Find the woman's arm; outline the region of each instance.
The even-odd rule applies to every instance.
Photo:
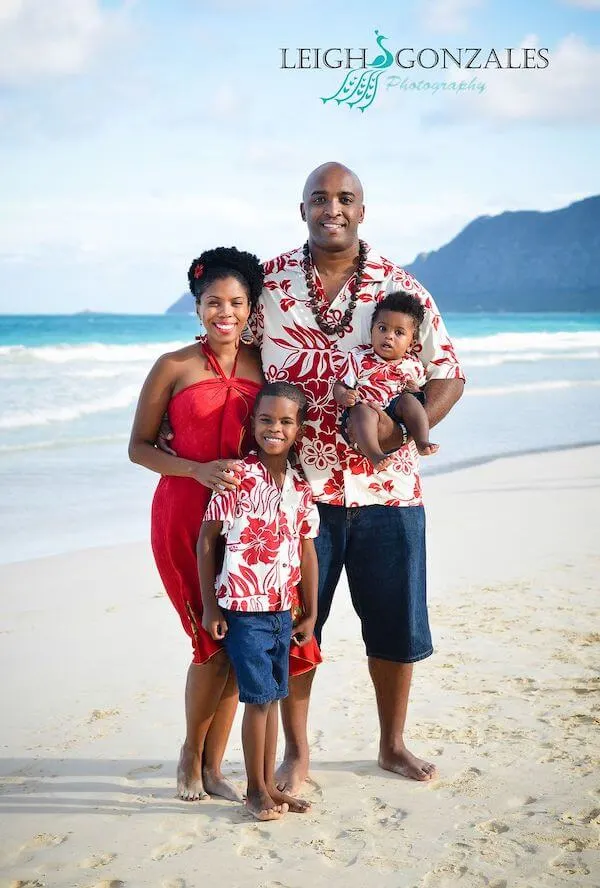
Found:
[[[154,365],[142,387],[132,428],[128,451],[130,460],[160,474],[193,478],[211,489],[232,489],[239,483],[235,475],[227,472],[234,472],[239,461],[224,459],[203,463],[178,457],[158,449],[155,445],[158,430],[171,398],[176,379],[176,372],[174,364],[169,355],[163,355]]]

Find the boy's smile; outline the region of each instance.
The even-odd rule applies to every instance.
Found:
[[[295,442],[301,426],[298,415],[299,409],[297,402],[281,396],[268,396],[264,395],[260,400],[253,422],[254,437],[260,449],[269,455],[286,454]]]

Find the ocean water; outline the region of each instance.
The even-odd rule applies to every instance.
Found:
[[[158,477],[127,460],[127,439],[139,389],[154,360],[164,352],[190,342],[198,331],[195,316],[84,315],[68,316],[0,316],[0,563],[82,548],[143,539],[148,537],[150,500]],[[444,317],[469,379],[464,396],[449,417],[431,435],[442,446],[438,455],[422,462],[425,475],[501,455],[600,441],[600,315],[560,314],[449,314]]]

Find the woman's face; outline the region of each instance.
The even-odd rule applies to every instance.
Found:
[[[203,291],[197,310],[198,315],[205,329],[209,342],[220,345],[238,341],[249,317],[250,309],[247,291],[234,277],[214,281]]]

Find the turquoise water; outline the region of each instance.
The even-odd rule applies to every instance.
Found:
[[[70,316],[0,316],[0,482],[3,492],[0,508],[0,561],[16,560],[78,548],[141,539],[147,535],[149,503],[157,476],[128,462],[126,451],[130,424],[140,386],[155,358],[194,339],[199,325],[194,315],[82,315]],[[424,474],[502,453],[513,453],[600,440],[600,314],[447,314],[445,319],[469,378],[465,396],[432,437],[442,445],[439,455],[424,464]]]

